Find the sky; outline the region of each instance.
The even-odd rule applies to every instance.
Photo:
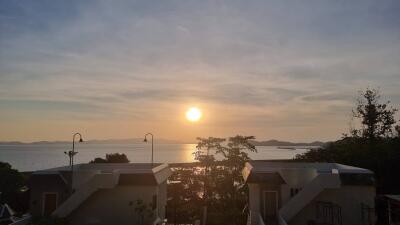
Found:
[[[294,1],[282,0],[228,1],[168,0],[150,1],[68,0],[1,0],[0,8],[0,141],[69,140],[74,132],[80,131],[86,139],[137,138],[150,131],[158,138],[191,141],[196,137],[226,137],[238,134],[256,136],[257,140],[275,139],[295,141],[335,140],[350,129],[351,114],[358,92],[368,87],[379,88],[384,98],[399,107],[400,101],[400,1],[394,0],[335,0],[316,0]],[[202,109],[203,118],[194,124],[185,120],[185,112],[191,105]]]

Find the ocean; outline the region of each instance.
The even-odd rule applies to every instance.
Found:
[[[69,161],[68,157],[63,153],[72,149],[72,145],[63,143],[51,143],[49,144],[18,144],[0,145],[0,161],[7,162],[20,171],[32,171],[68,165]],[[151,162],[151,144],[147,143],[139,144],[110,144],[76,143],[75,149],[78,153],[74,159],[75,163],[86,163],[97,157],[104,157],[108,153],[122,153],[126,154],[129,160],[134,163],[144,163]],[[196,144],[154,144],[154,162],[174,163],[191,162],[195,162],[193,153],[196,148]],[[308,150],[301,147],[294,149],[282,149],[275,146],[257,146],[258,153],[249,153],[251,159],[265,160],[270,159],[291,159],[297,154],[306,152]]]

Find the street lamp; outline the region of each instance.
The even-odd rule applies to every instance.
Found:
[[[147,135],[151,135],[151,141],[152,149],[151,147],[152,151],[151,158],[151,164],[153,168],[153,162],[154,164],[153,160],[153,156],[154,156],[153,152],[154,148],[153,145],[154,147],[153,142],[153,134],[151,133],[147,133],[146,135],[145,133],[144,142],[147,142]]]
[[[82,135],[80,133],[76,133],[73,135],[72,150],[73,151],[64,152],[65,154],[69,156],[69,164],[71,167],[71,172],[73,172],[74,156],[79,152],[75,152],[75,138],[78,134],[79,136],[79,142],[83,142]]]

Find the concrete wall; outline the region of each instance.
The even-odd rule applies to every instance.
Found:
[[[98,171],[94,170],[76,170],[78,171],[74,171],[73,176],[73,189],[79,189],[79,187],[89,181],[95,174],[99,173]]]
[[[43,204],[43,194],[46,192],[57,193],[58,197],[58,205],[65,201],[69,196],[68,187],[58,175],[33,175],[36,177],[30,181],[30,213],[34,216],[42,216]]]
[[[273,185],[265,183],[248,183],[249,191],[249,207],[251,219],[251,224],[254,225],[260,224],[259,223],[260,216],[263,216],[264,204],[263,200],[264,196],[264,191],[276,191],[278,196],[278,208],[280,208],[281,204],[282,204],[280,194],[281,196],[281,190],[279,185],[277,184],[273,184]]]
[[[251,223],[251,225],[258,225],[258,216],[261,211],[260,207],[261,203],[260,186],[261,185],[254,183],[248,183],[249,191],[249,208],[251,219],[250,217]]]
[[[157,207],[158,205],[158,215],[160,219],[164,219],[165,218],[167,201],[167,182],[165,181],[159,185],[158,188]]]
[[[367,204],[371,207],[374,207],[375,189],[373,186],[342,186],[341,188],[335,189],[326,189],[321,192],[313,201],[304,208],[294,217],[289,221],[288,225],[306,225],[309,220],[316,220],[316,202],[321,201],[335,203],[341,207],[342,219],[342,225],[362,225],[361,214],[361,203]]]
[[[131,202],[135,203],[137,199],[142,199],[146,204],[150,204],[152,202],[153,196],[157,194],[158,204],[158,213],[163,215],[165,215],[166,187],[166,183],[159,186],[118,186],[112,189],[102,189],[96,192],[91,196],[81,205],[77,209],[72,212],[68,218],[70,225],[86,225],[90,224],[107,225],[112,225],[116,224],[121,225],[127,225],[138,224],[138,215],[135,213],[133,203],[132,207],[130,204]],[[153,218],[148,218],[145,222],[145,224],[149,224],[155,220],[157,210],[155,210]]]

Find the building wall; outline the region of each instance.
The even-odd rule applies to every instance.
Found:
[[[139,215],[135,212],[134,207],[136,200],[141,199],[148,205],[152,202],[154,195],[157,195],[158,207],[158,213],[164,216],[165,212],[163,208],[165,208],[166,194],[166,184],[163,184],[158,187],[156,186],[118,186],[112,189],[103,189],[98,191],[91,196],[75,210],[74,210],[68,218],[70,225],[87,225],[91,224],[106,225],[112,225],[116,224],[121,225],[126,225],[139,224]],[[153,222],[156,216],[157,210],[155,210],[152,218],[145,219],[145,224],[149,224]]]
[[[57,200],[59,205],[67,199],[69,195],[69,191],[68,187],[61,178],[57,175],[42,175],[38,176],[33,174],[34,178],[35,179],[31,179],[29,186],[30,190],[30,213],[34,216],[42,216],[43,208],[43,194],[47,192],[48,193],[57,193],[58,197]]]
[[[281,208],[282,204],[281,197],[281,187],[280,189],[281,184],[277,184],[261,183],[260,186],[260,212],[263,216],[264,212],[264,192],[267,191],[272,191],[277,192],[278,207],[277,207],[278,209]]]
[[[260,207],[261,203],[260,186],[259,184],[255,183],[248,183],[249,191],[249,208],[251,220],[251,224],[253,225],[257,225],[258,223],[258,217],[259,213],[261,213]]]
[[[167,201],[167,182],[165,181],[159,185],[158,188],[158,195],[157,199],[158,203],[157,202],[158,210],[158,214],[160,219],[164,219],[165,218]]]
[[[342,221],[342,225],[362,225],[361,214],[361,203],[367,204],[370,207],[374,207],[375,189],[373,186],[352,186],[349,185],[340,187],[339,189],[327,189],[323,191],[309,204],[304,208],[293,218],[289,221],[288,225],[307,225],[310,220],[316,220],[316,207],[318,201],[329,202],[339,205],[341,207]]]
[[[75,189],[79,189],[79,187],[80,187],[89,181],[95,174],[99,173],[98,171],[94,170],[76,170],[78,171],[74,171],[73,176],[73,188]]]

